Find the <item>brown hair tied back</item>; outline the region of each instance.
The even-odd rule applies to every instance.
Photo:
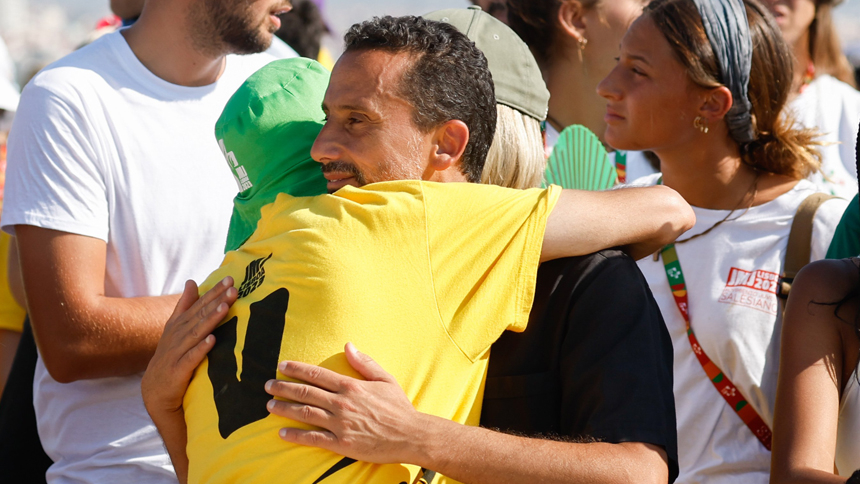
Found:
[[[818,133],[812,130],[798,129],[791,117],[782,113],[790,92],[793,76],[793,55],[772,18],[757,0],[744,0],[753,44],[753,50],[749,89],[749,99],[752,104],[752,119],[756,140],[739,146],[743,162],[756,170],[803,179],[820,167],[820,155],[816,149]],[[699,12],[692,0],[655,0],[646,7],[644,15],[649,17],[669,42],[677,58],[685,67],[691,80],[702,88],[716,88],[724,85],[719,64],[703,26]]]

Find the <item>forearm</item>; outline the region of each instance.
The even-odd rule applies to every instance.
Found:
[[[6,383],[12,366],[19,342],[21,337],[21,333],[4,329],[0,329],[0,395],[2,395]]]
[[[563,192],[548,220],[544,238],[541,261],[583,255],[614,247],[621,247],[632,256],[638,259],[653,253],[674,240],[695,224],[695,216],[689,205],[672,189],[661,186],[643,188],[632,188],[603,192],[584,192],[569,190]]]
[[[770,484],[845,484],[847,478],[835,475],[832,471],[828,472],[827,471],[807,468],[796,467],[782,471],[773,470],[770,480]]]
[[[154,352],[164,327],[178,299],[178,295],[132,298],[116,298],[97,296],[85,301],[72,301],[61,303],[56,307],[32,307],[30,315],[36,341],[47,369],[57,381],[68,382],[85,379],[125,376],[144,371]]]
[[[421,418],[416,442],[420,442],[413,451],[415,455],[407,461],[432,470],[454,479],[472,484],[518,484],[524,482],[559,483],[656,483],[665,484],[668,480],[668,468],[664,453],[656,447],[635,443],[616,444],[602,443],[571,443],[514,436],[476,427],[471,427],[435,417],[425,415]]]
[[[164,442],[165,447],[171,459],[179,482],[183,484],[187,483],[188,473],[188,460],[186,452],[187,440],[187,428],[184,417],[184,411],[181,409],[175,412],[162,412],[146,407]]]

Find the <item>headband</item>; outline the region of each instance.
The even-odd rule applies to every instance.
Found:
[[[720,65],[723,81],[731,91],[733,98],[733,105],[726,117],[730,133],[733,139],[741,145],[755,140],[755,133],[752,125],[751,106],[748,96],[752,58],[752,40],[745,8],[742,0],[693,0],[699,11],[705,31]]]

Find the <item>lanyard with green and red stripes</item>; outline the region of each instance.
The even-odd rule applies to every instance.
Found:
[[[661,254],[669,284],[678,308],[686,323],[687,335],[693,351],[703,368],[707,376],[712,382],[720,394],[735,411],[741,419],[759,440],[767,450],[771,450],[771,430],[755,410],[745,399],[739,390],[729,379],[707,356],[698,341],[692,329],[690,322],[687,290],[683,273],[674,244],[670,244],[663,249]]]
[[[619,183],[623,184],[627,182],[627,151],[615,151],[615,162],[617,174],[617,179]]]

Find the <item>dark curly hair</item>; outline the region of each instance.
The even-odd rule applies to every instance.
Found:
[[[352,26],[345,36],[345,52],[368,50],[382,50],[396,54],[408,53],[415,59],[400,82],[399,93],[414,107],[413,120],[420,130],[428,131],[452,120],[461,120],[469,127],[470,137],[461,161],[461,170],[470,182],[478,183],[495,132],[496,120],[496,103],[492,79],[485,56],[468,38],[451,25],[414,16],[395,17],[385,16],[372,19]]]

